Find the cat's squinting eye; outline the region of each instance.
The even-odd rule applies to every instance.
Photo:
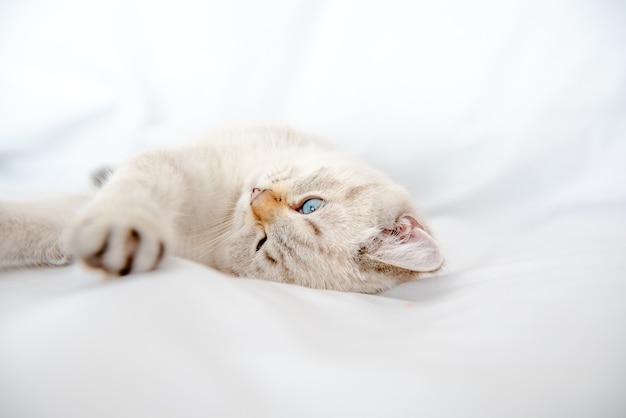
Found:
[[[258,252],[260,250],[267,240],[267,236],[265,236],[257,243],[256,250]]]
[[[321,199],[317,198],[312,198],[307,200],[306,200],[302,205],[299,210],[300,213],[305,214],[309,214],[315,211],[320,208],[323,204],[325,202]]]

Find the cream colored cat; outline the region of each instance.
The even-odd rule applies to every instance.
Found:
[[[13,267],[67,264],[72,257],[80,259],[90,266],[118,276],[155,269],[165,254],[173,254],[200,262],[232,275],[296,284],[315,288],[374,293],[418,277],[421,272],[433,272],[442,266],[442,257],[438,246],[418,216],[407,192],[376,171],[348,159],[318,141],[284,129],[258,129],[228,132],[181,148],[151,151],[138,155],[119,167],[99,191],[92,196],[66,198],[39,204],[0,203],[0,267]]]

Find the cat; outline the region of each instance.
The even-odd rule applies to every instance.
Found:
[[[234,276],[249,277],[322,289],[368,293],[376,293],[415,279],[425,272],[436,272],[443,264],[440,248],[418,215],[408,192],[377,171],[350,159],[320,140],[284,128],[262,128],[223,132],[177,148],[149,150],[132,157],[102,179],[103,186],[92,194],[55,199],[40,203],[0,203],[0,267],[9,268],[67,264],[73,259],[80,259],[88,266],[115,276],[154,270],[166,255],[171,254],[199,262]]]

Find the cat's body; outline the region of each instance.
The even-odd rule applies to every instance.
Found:
[[[4,237],[0,249],[0,267],[19,267],[67,263],[72,258],[82,259],[85,263],[115,276],[154,269],[165,254],[174,254],[203,263],[233,275],[297,284],[317,288],[374,293],[415,278],[422,272],[436,271],[443,263],[439,248],[423,226],[407,193],[378,172],[348,159],[319,142],[288,130],[267,128],[226,133],[183,147],[142,153],[121,165],[101,189],[92,196],[63,199],[44,205],[0,203],[0,231]]]

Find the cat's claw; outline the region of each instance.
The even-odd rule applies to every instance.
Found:
[[[102,270],[109,274],[117,276],[123,276],[133,273],[148,271],[156,268],[166,252],[166,241],[163,229],[159,222],[146,212],[129,212],[92,210],[84,213],[70,229],[68,235],[68,245],[74,257],[81,260],[88,266]]]

